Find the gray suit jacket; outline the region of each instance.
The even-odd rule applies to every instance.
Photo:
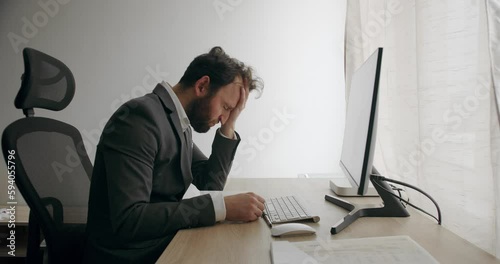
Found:
[[[215,221],[215,214],[211,197],[207,195],[182,200],[183,195],[191,183],[204,190],[223,190],[239,140],[229,140],[216,133],[212,148],[212,152],[209,159],[192,143],[191,133],[184,135],[172,99],[163,86],[157,85],[153,92],[125,103],[115,112],[106,125],[98,144],[91,183],[87,229],[88,238],[85,253],[85,261],[91,263],[125,263],[145,263],[154,262],[160,255],[179,229],[213,225]]]

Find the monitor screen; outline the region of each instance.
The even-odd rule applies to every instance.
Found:
[[[356,70],[352,77],[348,100],[345,126],[340,165],[347,177],[358,186],[358,194],[361,195],[365,194],[368,187],[371,172],[375,146],[377,115],[377,102],[378,88],[383,48],[378,48],[364,63],[361,67]]]

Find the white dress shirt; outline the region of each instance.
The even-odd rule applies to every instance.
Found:
[[[210,194],[214,207],[216,222],[225,220],[226,214],[226,209],[224,201],[224,197],[221,191],[201,191],[197,189],[197,187],[191,184],[182,199],[186,199],[206,194]],[[190,124],[189,119],[181,103],[172,88],[171,85],[164,81],[161,84],[163,85],[171,97],[173,101],[178,114],[183,132],[187,130]],[[220,130],[216,131],[223,137],[228,138]]]

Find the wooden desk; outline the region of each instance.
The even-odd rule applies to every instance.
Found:
[[[210,227],[183,230],[179,231],[173,240],[160,257],[157,263],[271,263],[270,254],[270,245],[272,240],[304,241],[313,240],[320,240],[327,241],[340,239],[385,236],[408,235],[442,263],[500,263],[498,259],[439,225],[432,219],[414,210],[410,210],[411,216],[406,218],[360,218],[337,235],[330,235],[330,227],[346,215],[346,211],[324,200],[324,195],[334,193],[329,190],[328,179],[229,179],[225,190],[232,193],[252,191],[266,198],[275,196],[296,195],[300,196],[321,218],[319,223],[307,223],[317,230],[317,234],[310,236],[299,236],[284,238],[273,238],[270,233],[270,229],[263,219],[248,223],[220,223]],[[348,200],[362,204],[371,203],[379,203],[379,198],[353,198]]]
[[[25,225],[27,225],[29,221],[29,214],[30,210],[28,206],[26,205],[15,205],[15,211],[16,219],[15,217],[16,224]],[[9,219],[2,219],[0,222],[2,224],[7,224],[9,221]],[[10,208],[10,205],[0,205],[0,208]]]

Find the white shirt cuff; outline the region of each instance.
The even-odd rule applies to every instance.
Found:
[[[217,222],[225,220],[226,216],[226,210],[223,193],[222,191],[199,191],[195,185],[191,184],[186,192],[183,197],[183,199],[188,199],[197,196],[208,194],[210,195],[213,203],[215,215],[215,221]]]
[[[225,205],[224,198],[222,191],[201,191],[201,194],[206,194],[208,193],[211,197],[213,202],[215,214],[215,222],[224,221],[226,217],[226,209]]]

